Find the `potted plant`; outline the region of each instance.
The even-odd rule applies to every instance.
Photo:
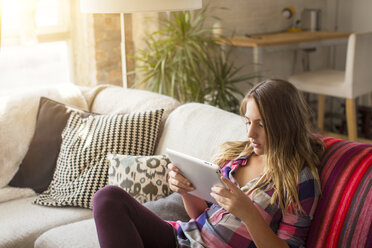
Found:
[[[194,15],[189,11],[173,12],[170,17],[161,19],[162,29],[146,36],[145,38],[146,48],[138,50],[138,55],[134,58],[140,63],[137,67],[144,78],[135,85],[152,91],[171,96],[182,102],[196,102],[207,103],[235,113],[239,111],[239,98],[244,94],[236,87],[236,83],[248,80],[256,77],[256,73],[245,75],[238,75],[242,68],[236,68],[231,59],[229,52],[225,53],[221,51],[221,47],[217,44],[217,40],[212,34],[212,27],[205,27],[205,21],[207,17],[207,8],[205,8]]]

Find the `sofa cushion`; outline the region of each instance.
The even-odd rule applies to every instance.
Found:
[[[84,220],[54,228],[44,233],[36,240],[34,248],[99,248],[99,244],[94,219]],[[173,193],[173,194],[155,201],[147,202],[143,204],[146,207],[163,219],[176,221],[177,220],[186,221],[190,220],[183,206],[183,202],[181,196],[177,193]]]
[[[146,207],[161,218],[165,220],[178,221],[176,220],[187,221],[190,219],[184,207],[182,198],[180,194],[176,193],[172,193],[166,197],[153,201],[147,202],[143,204]]]
[[[77,86],[71,84],[57,85],[59,86],[35,88],[16,92],[17,94],[5,97],[0,97],[0,148],[0,188],[8,184],[17,171],[22,160],[27,152],[30,143],[35,129],[37,113],[40,99],[41,96],[45,96],[56,101],[81,109],[88,110],[87,102]]]
[[[92,102],[90,111],[97,113],[105,114],[114,113],[126,113],[128,114],[133,112],[150,110],[153,109],[164,109],[162,120],[159,131],[158,139],[161,137],[164,123],[170,113],[176,108],[181,105],[179,101],[171,97],[144,90],[123,88],[121,87],[114,86],[110,87],[107,87],[103,89],[97,94]]]
[[[164,126],[164,133],[161,137],[155,154],[165,154],[167,147],[190,155],[207,161],[211,159],[218,149],[219,145],[227,141],[247,140],[247,136],[243,118],[238,115],[208,105],[196,103],[188,103],[179,107],[170,114]]]
[[[40,100],[36,124],[35,131],[27,152],[22,162],[18,171],[9,184],[10,186],[17,187],[26,187],[34,189],[36,193],[40,193],[47,189],[52,179],[56,164],[57,159],[59,152],[62,139],[61,135],[63,130],[72,111],[79,113],[83,117],[87,117],[90,113],[66,105],[52,100],[45,97],[41,97]]]
[[[6,202],[0,204],[0,247],[5,248],[14,248],[18,247],[27,248],[33,248],[35,240],[44,232],[54,227],[90,218],[92,218],[92,211],[87,209],[70,207],[64,208],[51,208],[32,204],[36,197],[29,197]]]
[[[96,230],[95,224],[93,218],[84,220],[69,224],[60,226],[52,229],[42,234],[35,242],[34,248],[98,248],[100,247]]]
[[[119,114],[90,116],[87,118],[82,118],[76,113],[72,113],[62,134],[62,143],[60,153],[58,157],[56,170],[51,183],[46,191],[39,195],[35,203],[47,206],[78,206],[88,208],[92,208],[92,199],[95,192],[99,189],[108,184],[108,162],[106,158],[108,153],[120,153],[134,155],[152,155],[154,151],[157,136],[163,110],[155,110],[135,113],[128,115]]]
[[[0,188],[0,203],[16,199],[21,198],[27,197],[36,196],[36,194],[32,189],[28,188],[21,188],[13,187],[5,186],[7,187]]]
[[[372,181],[372,145],[365,144],[327,137],[323,137],[326,147],[326,151],[321,163],[322,167],[321,174],[322,195],[319,201],[308,237],[307,247],[371,247],[372,241],[372,193],[371,189]]]
[[[109,161],[109,184],[121,187],[122,188],[129,193],[137,200],[142,203],[156,200],[164,197],[170,194],[170,190],[168,184],[168,174],[169,170],[167,166],[170,162],[169,158],[165,155],[143,156],[136,156],[117,154],[108,154],[107,157]]]
[[[91,111],[97,113],[105,114],[114,113],[129,113],[148,110],[153,109],[164,109],[163,120],[165,120],[170,112],[180,105],[178,101],[173,98],[163,95],[148,91],[135,89],[128,89],[120,87],[114,86],[112,87],[107,87],[103,89],[95,96],[94,100],[91,105]]]

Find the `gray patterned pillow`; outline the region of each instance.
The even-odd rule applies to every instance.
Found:
[[[47,190],[40,194],[34,203],[47,206],[78,206],[86,208],[91,208],[93,195],[99,189],[108,184],[108,162],[106,158],[108,153],[120,153],[134,155],[149,155],[153,154],[161,120],[162,119],[163,109],[155,110],[130,114],[104,115],[91,116],[82,119],[78,113],[72,113],[62,134],[62,142],[53,179]]]
[[[145,156],[135,156],[115,154],[108,154],[109,166],[109,184],[121,187],[129,193],[140,202],[143,203],[160,199],[170,194],[171,192],[168,186],[168,174],[169,170],[167,166],[170,162],[169,158],[165,155]]]

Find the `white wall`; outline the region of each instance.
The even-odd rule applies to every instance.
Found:
[[[220,18],[226,35],[233,33],[240,35],[273,32],[277,32],[285,30],[290,26],[292,20],[288,21],[281,16],[281,11],[284,7],[293,6],[297,12],[295,19],[300,18],[301,11],[305,8],[318,8],[322,10],[322,29],[332,31],[334,30],[352,32],[359,32],[372,31],[372,0],[266,0],[209,0],[212,6],[226,7],[228,10],[216,10],[213,13]],[[297,62],[294,66],[294,51],[281,51],[279,52],[270,52],[265,54],[263,59],[264,63],[260,68],[265,77],[286,78],[291,75],[293,64],[296,72],[302,71],[301,58],[301,53],[297,57]],[[330,53],[329,48],[318,48],[317,51],[310,54],[311,69],[316,69],[328,66],[329,57],[335,60],[335,68],[343,70],[345,67],[346,51],[346,45],[336,46],[335,53]],[[252,71],[252,53],[250,48],[234,48],[233,58],[238,66],[245,66],[245,72]],[[337,98],[327,98],[327,108],[330,113],[335,113],[336,118],[326,118],[326,124],[333,129],[340,120],[336,115],[343,116],[342,100]],[[370,97],[364,96],[359,100],[359,104],[368,105]],[[245,92],[249,89],[250,85],[240,85],[240,89]]]
[[[371,16],[372,8],[372,0],[328,0],[327,7],[327,11],[329,14],[326,21],[328,27],[332,30],[344,31],[349,32],[363,32],[372,31],[372,20]],[[345,56],[345,47],[341,47],[337,52],[337,69],[343,69]],[[338,4],[338,8],[336,8]]]
[[[228,9],[224,10],[214,10],[213,14],[221,19],[221,24],[224,30],[224,35],[234,34],[239,35],[263,33],[284,31],[292,24],[293,20],[300,18],[301,11],[305,8],[318,8],[322,10],[322,28],[328,30],[350,31],[362,32],[372,30],[372,20],[371,16],[372,8],[372,0],[284,0],[204,0],[204,3],[209,2],[212,7],[224,7]],[[293,51],[278,52],[266,53],[264,57],[264,64],[261,68],[265,77],[276,77],[287,78],[292,72],[294,55]],[[252,53],[249,48],[235,48],[234,59],[238,65],[246,66],[246,71],[250,71],[253,67],[250,63],[252,60]],[[320,48],[318,51],[310,54],[311,69],[315,69],[327,66],[329,53],[327,48]],[[346,46],[339,46],[336,50],[336,68],[340,69],[344,69],[345,61],[345,54]],[[296,13],[294,19],[289,20],[284,19],[281,15],[281,10],[288,6],[294,6]],[[300,54],[295,67],[296,71],[302,70]]]
[[[371,16],[372,8],[372,0],[354,0],[353,3],[352,9],[351,30],[357,32],[365,32],[372,31],[372,20]],[[366,105],[368,101],[371,107],[372,105],[371,98],[369,95],[365,95],[361,100],[361,104]],[[372,84],[372,78],[370,83]]]
[[[337,25],[339,31],[358,32],[365,32],[372,31],[372,20],[371,16],[372,10],[372,0],[352,0],[354,1],[346,0],[339,0],[338,21]],[[338,49],[336,56],[337,60],[337,66],[339,69],[344,62],[343,58],[344,59],[346,55],[344,50]],[[371,99],[369,93],[359,99],[359,104],[366,105],[371,104]],[[330,2],[336,2],[336,0],[330,0]],[[370,83],[372,84],[372,78]]]
[[[346,2],[344,1],[350,2],[351,6],[350,5],[351,9],[350,21],[350,25],[349,25],[351,29],[350,31],[357,32],[363,32],[372,31],[372,20],[371,16],[372,8],[372,1],[370,0],[354,0],[352,1],[342,0],[342,2]]]
[[[279,0],[210,0],[209,2],[212,7],[225,7],[225,10],[214,9],[212,13],[221,19],[221,25],[224,31],[224,35],[235,35],[242,36],[246,34],[254,34],[278,32],[284,31],[293,26],[295,20],[300,19],[303,8],[316,8],[321,9],[322,13],[326,14],[327,5],[325,0]],[[295,58],[294,50],[287,51],[264,52],[263,63],[259,68],[265,78],[286,78],[293,73],[293,66],[297,71],[302,69],[300,53],[297,56],[297,62],[294,66]],[[239,66],[244,66],[246,72],[252,72],[254,67],[251,48],[234,47],[232,59]],[[321,48],[315,53],[311,54],[311,60],[317,61],[314,64],[315,68],[326,66],[328,51]],[[289,6],[294,7],[296,14],[291,20],[285,19],[282,15],[282,9]],[[250,86],[242,84],[239,88],[244,92],[248,91]]]
[[[322,12],[322,28],[326,30],[333,30],[353,32],[359,32],[372,31],[372,20],[371,16],[372,8],[372,0],[279,0],[209,0],[210,5],[213,7],[226,7],[226,10],[214,10],[213,14],[221,18],[221,24],[224,30],[224,35],[234,34],[239,35],[263,33],[284,31],[289,27],[294,19],[299,19],[301,12],[304,8],[319,8]],[[286,78],[293,73],[293,65],[296,72],[302,71],[301,58],[301,54],[297,54],[297,62],[294,66],[294,51],[266,52],[263,59],[264,63],[260,68],[266,78],[269,77]],[[336,46],[335,52],[332,56],[328,47],[318,48],[317,51],[310,54],[311,69],[317,69],[327,67],[330,54],[335,61],[335,68],[343,70],[345,66],[346,52],[346,45]],[[234,48],[233,58],[238,66],[245,66],[245,72],[253,71],[251,48]],[[288,6],[294,6],[296,14],[293,20],[285,20],[281,15],[281,10]],[[241,91],[247,91],[250,87],[246,85],[240,85]],[[204,0],[204,4],[209,1]],[[363,104],[367,103],[363,100]]]

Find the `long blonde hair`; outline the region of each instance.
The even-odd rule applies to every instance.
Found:
[[[243,116],[246,111],[246,106],[248,99],[254,99],[259,110],[263,123],[266,135],[266,144],[265,148],[266,162],[263,175],[259,181],[250,189],[248,193],[253,195],[270,185],[274,191],[270,202],[278,204],[283,212],[289,209],[301,212],[303,210],[299,202],[297,187],[299,180],[299,174],[305,164],[309,167],[316,181],[320,185],[319,175],[317,171],[324,148],[323,141],[312,133],[309,120],[309,109],[300,92],[291,84],[285,80],[273,79],[269,79],[258,84],[248,92],[242,102],[240,111]],[[222,145],[219,153],[215,158],[215,162],[220,164],[230,160],[252,153],[253,149],[249,141],[243,142],[227,142]]]

